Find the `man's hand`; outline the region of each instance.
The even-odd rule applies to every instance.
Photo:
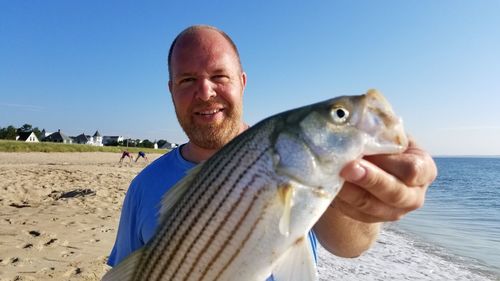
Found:
[[[327,209],[314,228],[318,238],[322,245],[333,254],[344,257],[353,257],[358,256],[369,248],[375,240],[380,229],[381,222],[397,220],[409,212],[419,208],[423,205],[427,188],[436,178],[437,170],[434,162],[430,155],[416,146],[414,142],[410,141],[408,149],[400,154],[371,156],[348,164],[341,172],[341,176],[346,179],[343,187],[335,199],[331,207]]]
[[[423,205],[427,189],[437,176],[437,169],[433,159],[410,139],[409,148],[401,154],[368,156],[361,160],[350,163],[341,171],[341,176],[347,180],[335,200],[335,208],[339,208],[342,213],[358,221],[369,223],[392,221],[397,220],[409,212],[419,208]]]

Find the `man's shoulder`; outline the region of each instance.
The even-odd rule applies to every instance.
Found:
[[[167,172],[171,170],[177,166],[176,162],[175,151],[173,150],[161,156],[157,159],[144,168],[134,179],[134,181],[141,180],[146,180],[153,177],[161,176],[169,173]]]
[[[183,159],[179,152],[179,148],[176,148],[163,155],[154,161],[141,171],[134,179],[131,186],[135,186],[154,187],[155,185],[168,183],[173,180],[177,181],[180,175],[184,175],[186,171],[193,167],[195,164],[190,163]]]

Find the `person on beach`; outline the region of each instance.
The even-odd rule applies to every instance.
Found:
[[[136,159],[135,160],[136,163],[141,156],[146,162],[147,163],[149,162],[147,157],[146,156],[145,152],[141,151],[139,151]]]
[[[168,85],[179,123],[188,137],[189,141],[159,158],[142,171],[132,182],[125,197],[115,243],[108,260],[109,266],[115,266],[130,254],[141,247],[151,239],[158,224],[158,214],[162,196],[192,168],[198,163],[205,161],[231,140],[249,127],[242,119],[243,102],[242,98],[247,81],[247,76],[242,67],[236,46],[228,35],[215,27],[207,26],[191,26],[180,33],[171,44],[168,57],[169,80]],[[347,179],[338,196],[309,233],[308,237],[315,258],[317,239],[329,252],[342,257],[356,257],[368,249],[377,237],[382,223],[397,220],[409,212],[422,206],[427,188],[435,178],[437,173],[435,164],[430,155],[411,141],[407,151],[397,155],[377,155],[354,161],[342,169],[341,176]]]
[[[133,158],[133,156],[126,150],[125,149],[122,153],[121,157],[119,161],[120,165],[122,163],[124,158],[127,157],[129,158],[129,163],[131,163]]]

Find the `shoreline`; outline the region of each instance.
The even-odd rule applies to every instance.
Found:
[[[331,255],[324,249],[320,249],[319,269],[321,281],[334,280],[343,280],[352,281],[359,280],[366,281],[377,280],[381,281],[390,280],[421,280],[425,281],[444,280],[473,280],[477,281],[500,280],[500,274],[487,266],[471,258],[454,255],[446,249],[424,241],[414,234],[400,229],[396,226],[389,224],[383,228],[380,236],[372,247],[360,257],[352,259],[335,257]]]
[[[25,280],[99,280],[109,267],[105,263],[115,239],[123,197],[131,181],[146,165],[142,158],[137,162],[118,164],[120,153],[91,152],[65,153],[0,153],[0,189],[2,193],[0,200],[0,281]],[[388,225],[383,231],[374,246],[359,258],[345,259],[333,256],[319,246],[318,268],[320,280],[477,280],[500,280],[500,276],[474,267],[466,267],[470,260],[457,258],[450,254],[441,255],[430,246],[419,240],[416,235],[402,231],[394,225]],[[161,155],[147,154],[151,162]]]
[[[469,256],[454,252],[454,251],[444,246],[442,246],[436,241],[430,241],[424,237],[410,230],[405,229],[402,227],[395,224],[395,225],[389,227],[389,231],[394,232],[395,234],[412,241],[415,247],[425,252],[443,259],[450,262],[458,264],[463,268],[480,274],[493,279],[494,280],[500,280],[500,267],[496,267],[493,265],[482,260]]]

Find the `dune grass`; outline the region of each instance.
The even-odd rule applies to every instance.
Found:
[[[46,153],[55,152],[115,152],[119,153],[126,149],[130,152],[135,153],[142,151],[149,153],[157,153],[162,154],[168,151],[164,149],[141,148],[131,147],[122,147],[106,146],[100,147],[88,145],[78,144],[70,144],[54,143],[46,142],[34,143],[30,143],[18,141],[0,140],[0,152],[48,152]]]

